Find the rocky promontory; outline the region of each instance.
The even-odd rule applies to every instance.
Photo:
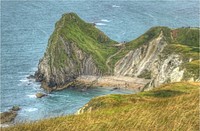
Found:
[[[0,113],[0,124],[9,123],[13,121],[17,115],[17,111],[21,110],[20,109],[20,107],[18,106],[13,106],[12,108],[7,111]]]
[[[182,81],[200,81],[199,74],[199,28],[185,28],[171,29],[167,27],[153,27],[136,39],[126,43],[119,43],[113,40],[112,40],[92,24],[85,22],[74,13],[63,14],[60,20],[56,23],[55,30],[49,39],[47,48],[43,58],[39,61],[38,70],[35,74],[36,80],[42,83],[43,88],[49,91],[62,89],[74,85],[77,81],[96,86],[126,87],[127,86],[133,88],[141,87],[141,90],[156,87],[164,83],[168,83]],[[100,78],[96,83],[92,80],[96,77]],[[137,81],[144,81],[137,87]],[[91,79],[87,77],[82,76],[91,76]]]

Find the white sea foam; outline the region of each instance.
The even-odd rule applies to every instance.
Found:
[[[37,72],[37,67],[34,67],[30,69],[35,72],[36,70]]]
[[[101,19],[102,22],[111,22],[109,20],[105,19]]]
[[[29,109],[25,109],[25,111],[29,112],[33,112],[39,110],[36,108],[27,108]]]
[[[17,72],[20,74],[27,74],[29,72]]]
[[[111,6],[114,8],[119,8],[121,6],[113,5]]]
[[[23,83],[28,83],[30,81],[26,78],[22,78],[24,79],[18,80]]]
[[[96,25],[105,25],[107,24],[101,23],[96,23]]]
[[[34,94],[30,95],[25,95],[28,96],[30,98],[36,98],[36,95],[32,95]]]
[[[18,85],[18,86],[29,85],[32,83],[30,80],[25,77],[26,78],[22,78],[20,81],[19,79],[20,83]]]

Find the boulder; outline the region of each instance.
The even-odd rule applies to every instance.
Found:
[[[45,96],[46,96],[48,95],[40,92],[36,94],[37,99],[38,98],[41,98]]]
[[[33,75],[31,75],[26,78],[28,79],[35,79],[35,76]]]
[[[19,111],[20,109],[20,107],[16,105],[14,106],[9,110],[12,111]]]

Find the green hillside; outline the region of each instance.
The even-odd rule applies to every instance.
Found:
[[[50,60],[51,65],[59,69],[69,64],[67,59],[76,59],[75,54],[69,57],[64,48],[64,43],[66,42],[75,44],[80,49],[86,53],[91,55],[99,69],[103,72],[105,72],[108,70],[106,66],[106,61],[109,56],[117,51],[117,48],[116,48],[111,45],[116,44],[117,44],[117,42],[112,40],[108,37],[101,31],[94,26],[93,24],[84,22],[81,18],[79,18],[77,14],[73,13],[67,13],[69,14],[64,14],[60,20],[56,23],[55,29],[49,40],[48,48],[46,53],[50,54],[51,55]]]
[[[85,131],[114,130],[112,131],[121,130],[125,131],[132,130],[150,130],[148,131],[163,130],[168,131],[175,130],[179,130],[183,131],[187,130],[194,131],[199,131],[199,85],[196,83],[170,83],[172,84],[167,84],[154,89],[153,90],[130,95],[111,95],[99,97],[92,99],[85,108],[85,112],[90,112],[77,115],[73,115],[54,118],[43,120],[33,123],[17,125],[13,127],[3,128],[3,131],[42,131],[47,130],[52,131]]]

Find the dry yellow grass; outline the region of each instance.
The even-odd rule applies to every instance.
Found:
[[[28,123],[22,124],[7,128],[1,129],[4,131],[102,131],[141,131],[173,131],[177,130],[182,131],[199,131],[199,83],[173,83],[171,84],[167,84],[153,90],[133,95],[111,95],[95,98],[90,101],[86,110],[92,108],[92,113],[84,113],[80,115],[74,115],[66,116],[44,120],[39,121],[34,123]]]

